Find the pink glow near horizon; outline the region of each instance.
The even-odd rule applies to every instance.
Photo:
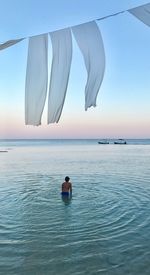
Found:
[[[123,121],[119,120],[111,120],[108,116],[108,118],[96,120],[86,120],[82,118],[80,120],[74,119],[61,120],[58,124],[54,124],[46,125],[46,124],[39,126],[26,126],[22,120],[12,119],[11,121],[6,119],[1,123],[0,130],[0,138],[114,138],[118,137],[133,138],[150,138],[150,128],[147,126],[147,122],[142,120],[138,122],[132,119]]]

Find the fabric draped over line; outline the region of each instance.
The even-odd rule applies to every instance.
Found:
[[[50,81],[48,103],[48,123],[58,122],[60,118],[65,100],[71,65],[72,55],[72,41],[71,30],[80,49],[83,56],[85,65],[87,72],[87,80],[85,88],[85,110],[92,106],[96,106],[97,95],[103,80],[105,69],[105,55],[103,42],[100,31],[95,21],[90,22],[49,33],[51,38],[53,55],[52,61]],[[33,125],[37,126],[41,124],[41,119],[46,99],[48,79],[48,33],[35,36],[29,37],[28,54],[26,74],[25,95],[25,125]],[[150,27],[150,3],[127,10],[131,14]],[[0,50],[2,50],[24,40],[25,38],[18,39],[12,39],[0,44]],[[106,17],[98,19],[99,20],[107,18],[107,15]]]
[[[145,24],[149,26],[150,26],[150,4],[148,4],[135,8],[129,10],[127,11],[136,17]]]
[[[42,35],[36,36],[30,38],[29,40],[28,53],[27,68],[26,75],[25,98],[25,124],[28,125],[33,125],[37,126],[41,124],[41,118],[45,103],[47,91],[48,73],[48,37],[47,33]]]
[[[37,126],[41,124],[41,118],[46,98],[48,77],[47,68],[47,35],[41,35],[30,38],[29,45],[26,79],[25,100],[25,122],[29,125],[35,125]],[[48,123],[54,123],[59,121],[62,111],[66,95],[71,65],[72,55],[72,37],[70,27],[62,30],[49,33],[51,38],[52,46],[52,63],[49,89],[48,104]],[[105,56],[102,38],[97,24],[93,20],[93,22],[86,23],[72,28],[72,30],[78,45],[83,55],[86,68],[88,75],[85,90],[85,109],[86,109],[92,106],[96,106],[96,100],[99,89],[103,79],[105,67]]]
[[[52,61],[51,73],[49,90],[48,107],[48,123],[53,123],[58,122],[61,115],[65,99],[67,88],[69,78],[72,56],[72,39],[71,32],[70,28],[67,28],[59,31],[51,32],[50,34],[52,45],[53,54]]]
[[[103,42],[100,31],[95,21],[93,21],[73,27],[72,26],[72,30],[78,45],[83,55],[86,68],[87,72],[87,81],[85,89],[85,110],[90,107],[92,106],[96,107],[96,99],[103,79],[105,68],[105,56]]]

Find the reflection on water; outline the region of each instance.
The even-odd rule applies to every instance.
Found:
[[[63,195],[61,194],[62,201],[63,201],[65,205],[69,205],[71,202],[72,198],[72,194],[67,195]]]
[[[113,147],[77,146],[63,147],[25,148],[15,148],[6,154],[1,154],[0,181],[0,274],[13,274],[17,275],[24,274],[30,275],[35,274],[73,275],[86,274],[115,274],[124,275],[129,274],[133,275],[150,274],[150,197],[150,146],[139,146]],[[61,197],[60,192],[62,182],[66,174],[70,175],[73,186],[73,197]]]

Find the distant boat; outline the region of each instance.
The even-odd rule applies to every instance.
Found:
[[[114,144],[127,144],[127,142],[123,139],[119,139],[116,141],[114,141]]]
[[[100,140],[102,141],[98,141],[98,144],[109,144],[109,141],[105,140]]]

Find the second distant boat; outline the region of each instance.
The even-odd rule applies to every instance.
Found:
[[[123,139],[119,139],[116,141],[114,141],[114,144],[127,144],[127,142]]]

